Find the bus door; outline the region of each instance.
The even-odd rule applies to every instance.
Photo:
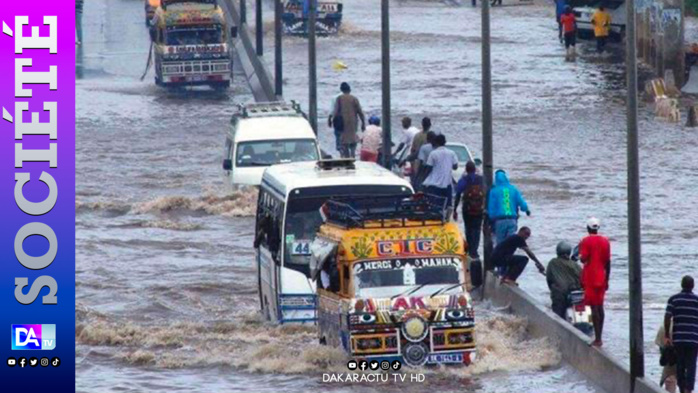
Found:
[[[266,318],[276,320],[278,313],[279,273],[281,262],[281,228],[284,203],[267,190],[260,188],[256,218],[254,246],[256,250],[256,258],[258,281],[258,290],[261,309]]]

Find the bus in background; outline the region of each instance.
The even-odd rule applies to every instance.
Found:
[[[319,210],[327,200],[334,197],[355,196],[410,195],[414,192],[409,183],[376,164],[349,160],[323,160],[315,162],[300,162],[270,166],[264,173],[260,187],[256,216],[255,237],[254,241],[258,279],[258,291],[261,310],[266,319],[282,323],[316,323],[316,288],[310,277],[311,244],[324,220]]]
[[[215,0],[161,0],[161,5],[156,11],[151,24],[150,34],[154,49],[155,81],[157,85],[170,87],[204,85],[210,86],[216,89],[227,89],[231,84],[233,63],[232,46],[228,41],[235,36],[236,30],[234,26],[229,33],[225,15]]]
[[[308,30],[309,0],[286,0],[284,3],[284,10],[282,16],[282,20],[284,27],[284,33],[291,35],[308,35]],[[316,31],[317,35],[332,35],[338,33],[342,22],[343,2],[336,0],[317,0]]]

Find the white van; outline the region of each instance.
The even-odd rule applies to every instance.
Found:
[[[602,3],[611,16],[611,24],[609,34],[609,39],[613,41],[620,42],[624,39],[626,20],[626,9],[624,0],[574,0],[570,3],[573,8],[573,11],[577,20],[577,36],[582,39],[594,39],[594,27],[591,23],[592,16],[598,9]]]
[[[271,166],[265,171],[260,187],[256,216],[255,243],[259,299],[262,312],[267,319],[282,323],[316,323],[316,306],[315,283],[309,278],[311,253],[310,246],[323,221],[320,209],[329,198],[348,196],[412,195],[413,190],[410,184],[377,164],[350,160],[328,160],[315,162],[304,162]]]
[[[241,105],[231,119],[231,125],[227,134],[224,154],[223,167],[226,176],[232,185],[259,185],[265,169],[271,165],[303,161],[310,161],[315,162],[321,158],[316,136],[299,105],[292,101],[290,105],[284,102],[276,102]]]

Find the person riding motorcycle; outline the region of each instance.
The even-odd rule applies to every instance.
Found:
[[[573,249],[571,245],[564,241],[562,241],[557,244],[556,251],[557,257],[552,259],[547,266],[546,276],[552,302],[552,310],[559,316],[564,319],[567,308],[570,306],[568,296],[573,291],[581,289],[581,268],[571,257]]]

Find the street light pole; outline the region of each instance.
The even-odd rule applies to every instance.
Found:
[[[263,28],[262,5],[262,0],[256,0],[256,52],[257,56],[263,56]]]
[[[275,57],[274,55],[275,63],[275,92],[276,96],[281,97],[283,94],[283,73],[282,50],[282,26],[281,17],[283,9],[282,8],[282,0],[275,0],[275,14],[274,18],[275,44]]]
[[[482,0],[482,7],[481,15],[482,35],[482,134],[483,174],[487,198],[489,198],[489,192],[493,183],[493,142],[492,135],[493,131],[492,118],[492,99],[491,76],[491,68],[490,5],[489,0]],[[483,227],[484,264],[483,273],[486,279],[486,272],[493,269],[492,264],[490,259],[493,246],[491,232],[488,228],[489,224]],[[482,295],[484,299],[484,284],[483,286]]]
[[[634,392],[636,378],[644,377],[643,319],[642,304],[641,238],[640,211],[639,144],[638,139],[637,102],[637,73],[635,0],[626,0],[626,13],[628,17],[626,24],[626,57],[627,79],[627,147],[628,193],[628,234],[629,296],[630,354],[631,393]]]
[[[317,87],[316,52],[316,22],[317,0],[305,0],[309,2],[308,29],[308,36],[309,74],[309,109],[310,125],[317,136],[318,132],[317,113]]]
[[[390,170],[392,144],[391,127],[391,102],[390,67],[390,38],[389,15],[389,0],[381,0],[381,43],[382,65],[382,112],[383,150],[383,165]]]

